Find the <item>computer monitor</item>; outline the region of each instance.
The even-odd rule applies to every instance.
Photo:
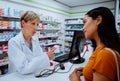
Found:
[[[72,42],[69,53],[67,54],[65,54],[54,59],[54,61],[60,62],[64,62],[69,61],[73,63],[80,63],[84,62],[85,59],[81,57],[80,53],[82,52],[84,47],[86,43],[86,41],[84,37],[83,31],[74,31],[74,33],[73,37]],[[77,59],[73,59],[76,57],[79,57]]]
[[[86,43],[86,40],[84,36],[83,31],[74,31],[74,34],[71,47],[69,55],[70,62],[75,63],[81,63],[85,61],[85,60],[82,56],[81,58],[81,54],[83,51],[84,47]],[[74,57],[77,57],[75,60]]]

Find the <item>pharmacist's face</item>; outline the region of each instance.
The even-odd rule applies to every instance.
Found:
[[[38,27],[39,22],[36,21],[38,20],[36,20],[25,22],[23,19],[22,23],[23,29],[26,33],[27,34],[30,36],[33,36],[35,33]]]
[[[98,29],[96,20],[93,20],[92,17],[90,17],[86,15],[83,20],[84,25],[83,30],[85,37],[86,38],[90,39],[94,39],[94,38],[97,33],[97,27]]]

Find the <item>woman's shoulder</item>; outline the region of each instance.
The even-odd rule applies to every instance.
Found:
[[[105,61],[112,59],[110,60],[114,60],[114,56],[113,56],[112,52],[104,48],[105,49],[103,49],[97,54],[96,58],[100,60],[107,60]]]
[[[101,73],[101,74],[106,76],[112,79],[114,79],[114,75],[116,70],[115,64],[115,60],[113,55],[112,52],[104,48],[105,49],[103,49],[97,54],[93,68],[93,70],[98,72]]]
[[[12,43],[19,42],[23,39],[21,34],[20,33],[14,37],[11,38],[8,42],[8,43]]]
[[[14,41],[19,39],[19,35],[15,35],[17,36],[11,38],[9,41]]]

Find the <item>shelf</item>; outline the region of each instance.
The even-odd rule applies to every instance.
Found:
[[[56,43],[50,43],[43,46],[46,46],[57,45],[63,45],[60,43],[54,42]]]
[[[41,21],[41,23],[53,24],[62,24],[60,22],[50,21],[43,21],[45,20]]]
[[[82,31],[82,29],[64,29],[67,31]]]
[[[0,42],[4,43],[2,42],[8,42],[10,40],[0,40]]]
[[[0,54],[0,66],[3,66],[8,64],[8,60],[7,53],[3,53],[5,54]]]
[[[64,46],[70,48],[72,46],[66,45]]]
[[[43,37],[39,37],[39,39],[51,38],[57,38],[59,36],[41,36]]]
[[[20,18],[11,17],[7,16],[9,17],[1,16],[0,15],[0,20],[5,21],[20,21]]]
[[[0,59],[4,59],[3,58],[8,56],[8,54],[6,53],[2,53],[4,54],[0,54]]]
[[[71,23],[69,24],[64,24],[67,25],[82,25],[83,27],[83,24],[79,23]]]
[[[73,36],[73,34],[64,34],[67,36]]]
[[[76,25],[83,26],[83,23],[82,18],[73,18],[71,19],[65,19],[65,25],[68,26],[72,26]]]
[[[72,39],[68,40],[69,39],[65,39],[65,41],[72,42]]]
[[[78,20],[79,19],[83,20],[83,18],[73,18],[69,19],[65,19],[65,21],[74,20]]]
[[[0,63],[0,66],[8,65],[9,62],[2,62],[4,63]]]
[[[0,31],[11,31],[15,30],[20,31],[22,29],[15,29],[17,28],[9,29],[11,28],[7,28],[5,29],[0,29]]]
[[[40,31],[42,30],[43,31],[57,31],[61,29],[46,29],[38,28],[37,31],[41,30]]]
[[[45,47],[55,45],[63,45],[61,43],[55,42],[54,43],[44,44]],[[42,43],[41,45],[43,45]]]

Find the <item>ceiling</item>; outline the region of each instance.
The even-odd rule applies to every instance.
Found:
[[[70,8],[82,6],[86,5],[99,4],[101,3],[115,1],[113,0],[53,0],[63,5],[70,7]]]

